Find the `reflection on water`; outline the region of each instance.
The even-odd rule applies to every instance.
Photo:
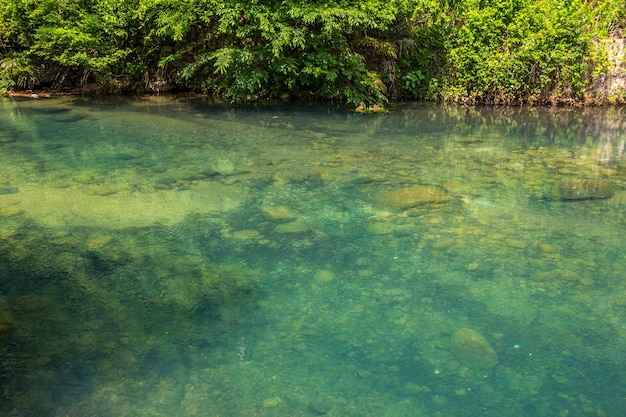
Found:
[[[622,109],[506,109],[397,105],[389,114],[360,115],[337,108],[296,105],[239,108],[185,99],[103,101],[68,98],[26,101],[0,100],[0,378],[2,415],[68,416],[145,416],[620,416],[626,405],[626,264],[625,249],[626,168]]]

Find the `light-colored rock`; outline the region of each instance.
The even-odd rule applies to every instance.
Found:
[[[293,234],[309,232],[310,228],[307,222],[303,219],[297,219],[297,220],[287,223],[280,224],[274,228],[274,232],[280,234]]]
[[[449,196],[440,189],[428,186],[413,186],[380,193],[377,197],[377,202],[382,205],[391,209],[398,210],[402,210],[425,204],[439,204],[449,202]]]
[[[242,230],[234,231],[231,235],[233,239],[237,240],[244,241],[256,240],[262,237],[261,233],[257,230],[251,229],[246,229]]]
[[[110,244],[113,239],[113,237],[107,234],[100,232],[96,232],[89,236],[86,242],[86,245],[90,250],[95,251],[101,250],[106,246]]]
[[[462,328],[453,334],[450,341],[452,350],[455,354],[458,360],[464,364],[471,367],[489,370],[493,368],[498,362],[498,358],[496,352],[487,340],[481,334],[474,330],[469,328]]]
[[[593,42],[598,51],[607,55],[608,64],[592,81],[585,96],[585,101],[589,103],[598,104],[615,104],[624,103],[626,100],[626,41],[623,36],[614,36],[607,39],[597,40]]]
[[[335,273],[329,270],[321,269],[317,271],[316,272],[314,276],[314,280],[321,283],[326,283],[331,281],[335,279]]]
[[[191,213],[200,214],[229,211],[237,207],[244,201],[246,196],[244,190],[238,186],[229,186],[214,182],[202,182],[191,186],[186,190],[161,190],[151,193],[144,193],[132,191],[124,191],[108,196],[94,195],[77,188],[52,188],[44,182],[14,194],[0,194],[0,207],[12,207],[46,227],[85,226],[118,229],[129,227],[141,227],[158,223],[169,225],[179,222]]]
[[[233,174],[235,171],[235,167],[233,163],[226,157],[222,157],[213,164],[211,168],[220,174],[225,176]]]
[[[287,221],[295,219],[295,215],[294,214],[289,207],[283,206],[269,206],[262,209],[263,212],[267,219],[274,221]]]
[[[267,398],[263,400],[263,407],[266,408],[274,408],[278,406],[283,403],[283,401],[281,397],[276,396],[274,397]]]

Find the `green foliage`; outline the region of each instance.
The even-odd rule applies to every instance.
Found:
[[[367,30],[376,30],[387,27],[394,14],[374,13],[370,10],[363,10],[363,4],[338,5],[332,2],[312,5],[304,2],[292,1],[270,6],[252,1],[228,4],[224,2],[198,16],[208,27],[216,28],[212,34],[217,46],[213,51],[203,51],[182,71],[182,77],[187,81],[202,79],[211,81],[205,84],[237,101],[262,97],[273,98],[285,93],[308,98],[337,99],[355,104],[385,101],[384,88],[377,74],[366,61],[364,53],[360,50],[358,40],[366,37]],[[368,5],[380,6],[385,11],[384,5],[377,2]],[[212,61],[212,69],[206,68]]]
[[[438,98],[453,102],[483,102],[489,98],[501,103],[516,103],[529,102],[538,103],[559,102],[582,99],[588,79],[590,47],[595,33],[589,30],[595,16],[594,10],[584,1],[520,0],[495,1],[489,0],[464,0],[454,3],[454,13],[445,18],[432,17],[424,26],[435,30],[436,34],[441,35],[442,43],[435,49],[443,70],[425,72],[420,68],[421,72],[431,76],[423,78],[438,88],[425,90],[434,92]],[[404,84],[411,90],[415,90],[415,84],[410,75]],[[449,27],[443,32],[438,22]]]
[[[81,67],[97,73],[106,73],[107,69],[124,59],[130,51],[123,49],[115,49],[109,44],[102,42],[99,31],[82,28],[74,28],[64,27],[60,28],[48,27],[43,27],[36,32],[33,47],[37,54],[48,60],[56,62],[65,67]]]
[[[15,86],[22,88],[31,89],[38,83],[39,70],[28,58],[22,55],[14,54],[10,54],[0,60],[0,91],[6,91]]]
[[[490,98],[502,103],[544,103],[582,100],[591,79],[607,69],[607,56],[597,45],[600,40],[621,34],[626,28],[626,2],[615,0],[443,0],[352,0],[307,2],[303,0],[268,1],[250,0],[0,0],[0,85],[18,88],[77,86],[91,81],[143,91],[158,81],[177,87],[224,95],[236,101],[279,97],[286,93],[298,98],[342,101],[356,105],[380,104],[390,98],[417,98],[474,103]]]
[[[130,6],[130,2],[123,3],[107,0],[97,2],[78,0],[57,1],[53,0],[0,0],[0,21],[5,22],[0,28],[0,38],[8,56],[14,53],[22,53],[28,56],[33,64],[37,64],[42,70],[44,82],[52,79],[57,80],[56,86],[60,86],[66,78],[73,84],[83,84],[93,75],[98,82],[107,82],[113,79],[113,75],[118,73],[125,64],[125,60],[131,53],[131,49],[123,43],[129,37],[128,12],[122,8]],[[16,85],[21,87],[19,80]]]

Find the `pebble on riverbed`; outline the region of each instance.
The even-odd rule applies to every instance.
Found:
[[[498,362],[497,354],[486,338],[476,331],[469,328],[462,328],[454,333],[451,338],[450,342],[452,350],[460,361],[466,365],[474,368],[478,368],[488,370],[492,369]]]

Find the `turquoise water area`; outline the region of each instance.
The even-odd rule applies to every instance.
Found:
[[[362,115],[340,107],[297,104],[235,106],[188,98],[94,99],[74,97],[34,100],[0,99],[0,414],[4,416],[402,416],[433,417],[488,416],[622,416],[626,406],[626,210],[625,108],[474,108],[413,104],[392,105],[388,113]]]

